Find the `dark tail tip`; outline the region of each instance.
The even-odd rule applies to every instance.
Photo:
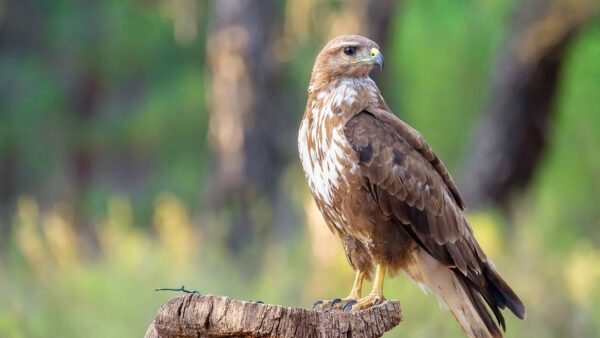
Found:
[[[489,283],[490,291],[498,306],[503,309],[503,308],[508,307],[515,316],[522,320],[526,319],[526,312],[523,304],[516,294],[514,292],[495,270],[494,268],[487,266],[485,272],[485,276]]]

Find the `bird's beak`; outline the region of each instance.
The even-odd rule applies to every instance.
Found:
[[[372,48],[370,51],[370,57],[369,62],[370,64],[374,64],[379,66],[380,70],[383,70],[384,66],[384,59],[382,55],[377,48]]]
[[[370,53],[370,57],[364,59],[353,61],[351,62],[354,63],[366,63],[372,65],[378,65],[381,71],[384,67],[384,59],[382,55],[377,48],[371,48]]]

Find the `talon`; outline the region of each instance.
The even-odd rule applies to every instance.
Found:
[[[379,298],[375,298],[374,302],[373,302],[372,306],[376,306],[378,304],[379,300]]]
[[[341,302],[342,300],[339,298],[335,298],[337,299],[333,299],[330,304],[329,309],[332,309],[334,305]]]
[[[354,304],[358,303],[357,302],[356,300],[350,300],[346,302],[342,308],[343,313],[344,312],[347,312],[351,310]]]
[[[324,303],[323,300],[317,300],[317,301],[313,303],[312,309],[314,310],[316,306],[320,305],[318,304],[322,304]]]

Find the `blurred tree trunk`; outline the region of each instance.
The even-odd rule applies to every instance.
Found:
[[[91,181],[95,162],[96,155],[94,151],[86,141],[86,133],[94,119],[98,113],[98,105],[100,101],[101,89],[99,76],[84,65],[76,70],[77,73],[74,79],[72,86],[70,98],[70,107],[77,129],[73,131],[73,148],[70,152],[71,177],[73,189],[71,200],[74,202],[74,223],[82,234],[89,231],[91,229],[85,208],[85,201]],[[86,233],[86,237],[91,237]]]
[[[367,37],[379,44],[383,54],[385,55],[385,48],[387,44],[391,21],[395,12],[395,8],[401,2],[394,0],[350,0],[343,2],[343,7],[336,19],[331,25],[330,38],[338,35],[354,33],[362,35]],[[370,76],[379,84],[384,74],[378,71],[373,71]]]
[[[278,75],[280,65],[273,53],[273,44],[282,28],[282,23],[275,20],[280,5],[280,1],[221,0],[214,2],[207,45],[207,60],[210,73],[211,92],[208,99],[210,115],[209,136],[216,158],[211,199],[215,207],[238,212],[233,217],[229,238],[230,247],[236,251],[246,242],[252,241],[255,229],[251,217],[251,207],[256,207],[260,201],[264,201],[260,214],[273,214],[272,206],[276,204],[278,193],[278,185],[283,168],[289,161],[289,148],[285,147],[288,142],[282,140],[293,127],[292,113],[297,114],[297,109],[282,109],[283,90]]]
[[[2,162],[0,166],[0,178],[1,176],[0,185],[0,244],[5,244],[3,240],[8,238],[7,234],[9,233],[11,226],[11,213],[14,209],[15,205],[14,200],[16,193],[16,183],[15,181],[17,176],[16,165],[16,152],[14,147],[8,147],[0,154],[2,157]]]
[[[246,243],[251,242],[268,231],[283,218],[289,218],[289,208],[286,204],[286,195],[280,186],[282,173],[292,160],[296,160],[296,153],[288,150],[296,148],[297,122],[305,106],[289,107],[289,98],[285,97],[285,85],[282,72],[282,63],[277,56],[278,48],[284,47],[281,43],[283,23],[277,20],[277,13],[282,10],[283,2],[271,0],[257,2],[249,1],[226,0],[214,2],[207,42],[207,60],[210,77],[211,91],[208,98],[210,115],[209,136],[216,158],[211,193],[212,206],[232,215],[228,238],[230,248],[237,251]],[[353,1],[346,9],[361,17],[360,33],[371,37],[381,43],[386,39],[395,1]],[[262,217],[259,223],[254,217]]]
[[[385,51],[388,40],[390,29],[391,20],[395,12],[395,8],[399,1],[395,0],[383,0],[379,1],[375,0],[371,0],[367,2],[367,29],[365,35],[380,45],[383,55],[385,55]],[[383,79],[384,73],[377,71],[372,72],[371,76],[375,81],[381,85]]]
[[[388,42],[388,35],[389,37],[391,19],[395,13],[395,9],[399,1],[393,0],[383,0],[379,1],[371,0],[367,2],[367,28],[365,34],[371,39],[377,42],[383,48]]]
[[[42,69],[50,69],[61,76],[61,80],[67,83],[69,89],[66,94],[70,128],[66,126],[65,130],[52,130],[57,127],[51,122],[46,122],[49,133],[65,133],[68,140],[67,147],[63,147],[68,161],[67,167],[69,183],[58,190],[54,190],[51,182],[57,178],[52,175],[54,163],[45,163],[45,176],[36,176],[24,169],[23,159],[30,150],[29,143],[41,142],[40,140],[30,141],[32,131],[37,132],[36,120],[51,121],[57,113],[53,107],[45,107],[37,111],[19,111],[21,105],[13,103],[12,107],[4,107],[7,118],[23,115],[30,117],[18,120],[25,121],[22,125],[8,123],[13,129],[8,131],[6,152],[0,155],[6,159],[0,166],[0,175],[4,183],[0,183],[0,210],[0,232],[8,231],[15,210],[16,200],[20,194],[36,194],[32,196],[41,204],[66,199],[74,203],[75,223],[86,237],[90,237],[85,210],[83,208],[85,195],[91,179],[94,155],[91,148],[85,142],[87,126],[97,113],[98,97],[100,92],[99,75],[91,71],[89,66],[76,62],[66,67],[46,43],[46,36],[40,33],[49,30],[48,26],[53,18],[46,5],[35,1],[12,0],[4,2],[4,14],[0,19],[0,62],[9,64],[19,59],[29,59],[32,66],[38,66]],[[21,78],[17,67],[0,64],[5,75],[0,81],[0,100],[3,104],[15,102],[15,98],[30,98],[29,90],[33,90],[38,84],[34,83],[30,85]],[[95,15],[93,5],[87,4],[83,7],[90,16]],[[34,135],[43,141],[45,135]],[[50,197],[47,201],[43,200],[46,195]]]
[[[596,6],[593,0],[524,0],[517,6],[512,28],[506,45],[500,52],[492,82],[490,95],[491,99],[484,117],[472,142],[470,154],[463,179],[463,192],[469,206],[480,207],[492,204],[499,204],[504,207],[508,207],[512,193],[527,185],[539,163],[550,135],[553,105],[560,80],[560,73],[564,63],[568,47],[578,30],[595,11]]]
[[[45,27],[45,19],[39,8],[33,3],[20,0],[8,0],[0,4],[0,67],[3,71],[0,80],[0,133],[3,134],[0,140],[0,198],[0,242],[10,237],[7,235],[11,228],[18,195],[24,191],[35,190],[29,182],[23,180],[23,175],[19,175],[20,157],[19,150],[20,145],[18,139],[23,130],[14,127],[18,112],[12,111],[15,97],[25,96],[20,87],[16,88],[14,84],[17,80],[17,74],[11,63],[14,59],[25,58],[29,53],[42,53],[41,38],[37,33]],[[25,130],[27,125],[18,125]],[[5,126],[10,126],[15,129],[10,130]],[[36,22],[36,25],[31,25],[30,22]]]

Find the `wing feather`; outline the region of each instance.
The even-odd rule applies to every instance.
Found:
[[[450,174],[442,162],[433,151],[423,138],[420,133],[388,111],[376,108],[369,108],[369,112],[388,127],[402,137],[404,141],[408,143],[411,147],[423,156],[433,167],[438,173],[444,182],[451,195],[454,199],[457,205],[461,210],[465,207],[464,202]]]
[[[419,134],[389,112],[373,109],[373,111],[363,111],[355,115],[347,121],[344,127],[344,134],[354,150],[358,153],[360,172],[368,189],[384,215],[403,228],[427,253],[459,275],[463,283],[477,290],[489,305],[500,324],[504,327],[504,319],[498,309],[507,306],[521,319],[525,317],[525,311],[522,303],[506,283],[499,276],[481,249],[474,236],[471,228],[463,214],[464,203],[448,171]],[[489,315],[481,304],[476,304],[483,319],[489,319]],[[468,290],[470,297],[477,297],[472,290]]]
[[[345,125],[344,132],[353,149],[358,153],[360,170],[370,183],[385,214],[396,219],[411,230],[430,254],[450,267],[457,267],[465,276],[470,268],[474,273],[481,273],[481,262],[486,259],[475,240],[471,229],[462,214],[462,201],[446,169],[414,129],[402,133],[403,129],[399,119],[380,119],[378,115],[364,111],[351,118]]]

